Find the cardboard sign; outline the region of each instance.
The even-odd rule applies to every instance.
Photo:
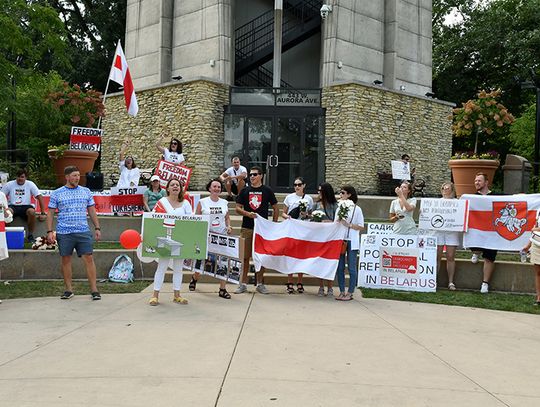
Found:
[[[170,179],[178,179],[184,186],[184,190],[187,191],[188,190],[190,177],[191,177],[192,169],[181,165],[172,163],[163,160],[159,160],[157,164],[154,174],[160,178],[160,187],[165,188],[167,184]]]
[[[99,152],[101,148],[101,140],[104,133],[102,129],[91,128],[77,127],[72,127],[70,137],[70,149],[75,150],[94,151]]]
[[[391,223],[368,223],[367,225],[367,229],[366,234],[392,234],[393,232],[393,224]]]
[[[409,291],[436,292],[437,260],[437,242],[435,237],[419,235],[384,235],[362,235],[359,266],[359,287],[374,288],[383,288]]]
[[[399,160],[393,160],[391,161],[392,173],[392,177],[393,179],[404,180],[409,180],[411,179],[410,174],[410,166],[408,162],[404,162]]]
[[[422,230],[436,230],[462,232],[467,231],[468,227],[468,216],[469,200],[446,199],[422,198],[420,203],[419,222],[419,228]]]

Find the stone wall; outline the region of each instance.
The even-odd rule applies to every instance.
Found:
[[[326,179],[336,188],[345,183],[350,183],[362,193],[377,193],[378,187],[377,171],[391,171],[390,160],[399,159],[403,153],[409,154],[417,176],[427,180],[426,192],[430,194],[438,194],[441,183],[450,180],[450,173],[447,163],[451,155],[452,141],[450,114],[453,106],[449,103],[387,90],[379,87],[356,83],[347,83],[323,89],[323,105],[326,109],[325,143],[326,155]]]
[[[108,96],[105,103],[107,114],[103,121],[104,136],[102,148],[101,170],[105,175],[105,182],[108,186],[109,174],[118,174],[118,154],[124,140],[132,140],[127,154],[133,155],[139,168],[153,168],[161,155],[154,144],[161,138],[161,134],[165,132],[181,140],[187,166],[193,168],[190,190],[203,190],[208,180],[219,174],[223,164],[223,106],[228,104],[228,86],[203,79],[175,84],[171,83],[137,92],[139,114],[134,118],[127,115],[123,94]],[[168,146],[170,136],[163,141],[163,145]]]

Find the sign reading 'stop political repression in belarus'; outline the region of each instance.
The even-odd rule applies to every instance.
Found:
[[[468,216],[469,200],[446,199],[422,198],[420,203],[419,226],[420,230],[436,230],[462,232],[467,231],[468,227]]]
[[[383,288],[408,291],[436,292],[437,247],[436,238],[432,236],[400,235],[378,234],[380,235],[361,235],[361,242],[358,287],[375,288]]]
[[[70,137],[70,149],[75,150],[94,151],[99,152],[101,145],[101,139],[103,135],[103,130],[95,128],[72,127]]]

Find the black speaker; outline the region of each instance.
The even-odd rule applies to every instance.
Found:
[[[103,186],[104,182],[102,173],[94,172],[90,172],[86,173],[86,187],[93,191],[98,191],[103,190]]]

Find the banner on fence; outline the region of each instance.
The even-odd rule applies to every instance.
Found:
[[[419,223],[419,229],[424,230],[433,230],[463,232],[468,230],[468,214],[469,200],[446,199],[422,198],[420,202]]]
[[[409,291],[436,292],[437,260],[437,243],[435,237],[419,235],[380,235],[361,235],[361,241],[358,283],[360,287],[373,288],[383,288]]]

